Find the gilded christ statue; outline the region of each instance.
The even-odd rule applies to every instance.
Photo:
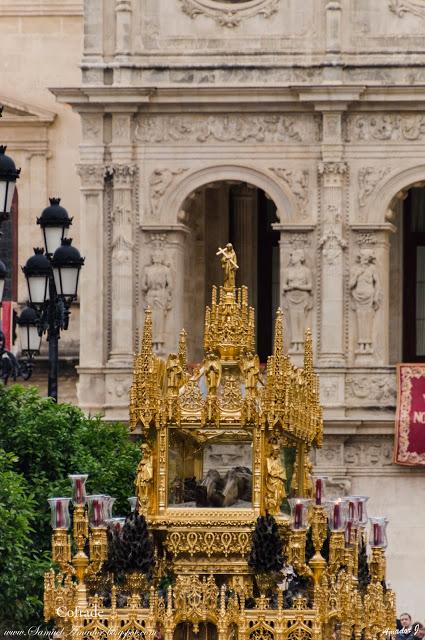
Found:
[[[228,243],[224,249],[220,248],[219,249],[216,255],[221,255],[221,262],[224,272],[224,289],[233,289],[236,285],[235,281],[236,277],[236,272],[239,267],[237,263],[237,259],[236,254],[233,247],[231,243]]]

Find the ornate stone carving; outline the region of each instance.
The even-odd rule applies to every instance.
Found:
[[[320,239],[319,245],[322,250],[323,257],[328,265],[335,265],[342,252],[347,247],[347,243],[340,235],[336,233],[334,229],[329,228]]]
[[[358,199],[360,207],[364,207],[368,198],[371,194],[379,182],[389,173],[390,169],[388,168],[379,168],[368,166],[360,169],[358,173]]]
[[[149,179],[149,183],[151,207],[151,211],[152,215],[156,215],[158,213],[161,201],[167,191],[172,184],[176,177],[188,170],[180,168],[181,169],[155,169]]]
[[[305,251],[301,248],[291,251],[289,259],[289,264],[283,273],[283,290],[285,305],[289,313],[289,321],[291,337],[291,351],[303,353],[304,338],[307,314],[311,310],[313,305],[312,294],[312,271],[305,263]]]
[[[411,14],[423,19],[425,19],[425,0],[389,0],[389,9],[399,17],[403,18],[405,14]]]
[[[154,350],[159,354],[162,350],[165,340],[166,318],[172,307],[172,281],[170,265],[166,261],[164,250],[164,237],[155,235],[152,239],[154,246],[151,256],[151,264],[147,265],[143,272],[141,289],[144,294],[145,298],[146,307],[150,306],[152,313],[152,326],[153,344]]]
[[[380,408],[391,408],[395,407],[397,394],[396,385],[396,379],[394,374],[381,374],[377,375],[355,374],[349,374],[346,379],[346,403],[350,406],[358,406]]]
[[[374,319],[376,311],[380,307],[382,293],[377,270],[375,266],[376,257],[373,249],[367,248],[361,248],[357,257],[356,263],[351,270],[349,286],[352,299],[352,309],[355,311],[357,319],[357,340],[358,348],[355,354],[362,355],[373,354],[373,337]]]
[[[328,475],[326,482],[326,499],[334,500],[342,496],[350,495],[351,491],[352,482],[350,478],[346,477],[335,476],[329,477]]]
[[[299,212],[302,217],[306,217],[308,214],[307,208],[308,198],[309,176],[309,172],[305,170],[291,170],[283,168],[271,168],[270,170],[289,187],[295,198],[298,206]]]
[[[135,134],[136,140],[144,144],[155,144],[179,142],[208,143],[226,142],[249,143],[298,143],[319,141],[319,122],[317,118],[308,114],[292,114],[284,115],[271,113],[263,115],[241,114],[228,114],[180,116],[172,115],[141,115],[137,122]]]
[[[425,139],[425,116],[415,113],[396,113],[376,114],[368,113],[370,114],[354,115],[348,116],[347,122],[346,141],[351,142],[365,141],[365,142],[374,140],[382,142],[389,141],[420,141]]]
[[[102,116],[98,114],[92,114],[82,113],[81,116],[82,132],[82,136],[84,143],[91,142],[96,142],[100,141],[103,132],[102,125]]]
[[[80,177],[83,190],[84,189],[103,189],[105,179],[111,176],[110,168],[106,167],[102,164],[79,164],[77,167],[77,172]]]
[[[129,187],[132,185],[137,169],[135,165],[131,164],[115,164],[108,167],[107,169],[113,176],[114,186],[119,187]]]
[[[192,18],[202,15],[212,18],[221,26],[232,28],[239,26],[243,19],[259,15],[268,18],[278,11],[279,0],[203,0],[180,0],[182,11]],[[232,5],[234,8],[227,7],[224,5]]]
[[[384,437],[380,436],[379,439],[375,438],[366,438],[363,440],[356,439],[355,441],[350,440],[345,444],[344,453],[344,464],[348,466],[361,467],[380,467],[387,466],[392,464],[392,441],[391,437]]]

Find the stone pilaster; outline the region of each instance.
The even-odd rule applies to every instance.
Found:
[[[115,55],[120,57],[121,60],[123,56],[129,56],[131,49],[131,27],[132,13],[131,0],[116,0],[115,8],[116,24],[116,32]]]
[[[134,277],[133,264],[133,251],[134,247],[133,230],[133,210],[132,201],[134,177],[136,172],[135,166],[131,164],[114,164],[112,168],[113,176],[113,204],[111,216],[111,273],[110,336],[111,350],[109,356],[109,363],[118,366],[131,366],[134,351],[133,340],[134,325],[133,318]]]
[[[258,235],[257,226],[256,203],[256,189],[248,185],[242,185],[231,189],[233,220],[234,246],[238,257],[239,269],[237,275],[237,282],[240,284],[247,284],[249,291],[249,301],[251,305],[255,305],[257,298],[257,259],[256,261]]]
[[[343,162],[324,162],[319,164],[319,174],[321,178],[322,205],[321,209],[322,219],[319,245],[321,253],[321,296],[319,362],[323,366],[343,366],[345,362],[344,275],[344,250],[347,244],[344,238],[344,181],[347,171],[347,165]]]
[[[105,320],[103,291],[105,286],[104,257],[104,189],[107,172],[103,163],[94,164],[85,163],[78,166],[81,183],[80,252],[86,258],[80,281],[80,356],[78,394],[79,405],[86,410],[98,411],[104,407],[104,380],[101,370],[105,361],[105,344],[104,335]]]
[[[83,81],[92,84],[102,84],[103,80],[103,68],[85,68],[90,65],[102,63],[103,59],[103,39],[104,35],[103,30],[103,0],[84,0],[84,44],[83,67]]]

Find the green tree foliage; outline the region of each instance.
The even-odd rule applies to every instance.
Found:
[[[16,457],[15,469],[27,500],[27,521],[31,524],[26,531],[29,541],[27,548],[30,558],[29,564],[14,571],[3,571],[4,579],[9,581],[9,601],[18,600],[22,596],[17,583],[25,583],[28,602],[33,598],[40,604],[44,582],[39,577],[41,565],[46,566],[46,552],[51,549],[50,513],[47,498],[55,496],[71,496],[71,486],[67,476],[71,473],[89,473],[87,488],[89,493],[108,493],[117,499],[114,508],[115,514],[126,515],[129,511],[127,497],[134,494],[133,482],[140,454],[138,445],[129,439],[127,426],[120,424],[103,423],[99,417],[88,417],[78,408],[68,404],[56,404],[51,400],[40,397],[38,390],[16,386],[0,387],[0,448]],[[16,525],[16,519],[12,510],[7,518],[11,531]],[[28,574],[34,575],[33,587],[28,588]],[[39,621],[43,620],[39,605]],[[33,623],[34,617],[27,620]]]

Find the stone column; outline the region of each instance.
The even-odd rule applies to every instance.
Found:
[[[345,362],[344,298],[344,258],[343,253],[346,246],[346,242],[343,236],[344,206],[344,181],[347,171],[347,165],[343,162],[322,162],[319,166],[319,174],[322,182],[321,233],[319,244],[321,251],[321,304],[319,354],[319,361],[321,366],[343,366]]]
[[[390,223],[384,223],[379,225],[353,225],[353,244],[351,253],[350,278],[349,284],[350,294],[350,352],[355,366],[380,366],[389,364],[389,337],[390,319],[389,315],[390,291],[390,254],[390,234],[397,229]],[[360,285],[362,294],[361,299],[362,304],[358,303],[356,293]],[[361,327],[359,332],[359,322]]]
[[[115,60],[119,63],[123,63],[127,61],[131,53],[132,37],[131,38],[132,18],[132,4],[131,0],[116,0],[115,9],[116,36],[115,41]],[[118,67],[114,71],[114,84],[129,84],[131,77],[131,70]]]
[[[239,268],[237,275],[237,281],[238,285],[246,285],[249,289],[249,301],[251,305],[255,306],[257,298],[257,240],[258,236],[257,223],[257,213],[256,209],[257,203],[256,188],[246,184],[231,189],[232,206],[233,216],[234,245],[238,260]]]
[[[134,269],[134,232],[136,216],[134,209],[133,196],[136,168],[132,161],[131,134],[132,113],[120,111],[112,113],[112,143],[111,147],[112,157],[111,169],[113,176],[113,186],[112,207],[110,225],[111,279],[110,306],[110,346],[109,363],[116,367],[132,365],[134,348],[134,290],[135,286]]]
[[[104,269],[105,226],[104,221],[104,191],[105,167],[102,163],[94,164],[85,163],[78,166],[78,171],[81,181],[80,251],[85,258],[85,262],[81,275],[79,291],[80,297],[80,353],[78,395],[79,406],[88,411],[100,411],[104,406],[104,381],[102,369],[105,361],[106,327],[103,290],[106,285]]]
[[[103,63],[103,39],[104,35],[103,20],[103,0],[84,0],[84,46],[83,63],[87,65]],[[103,82],[103,68],[91,68],[89,69],[83,69],[83,81],[98,84]]]

